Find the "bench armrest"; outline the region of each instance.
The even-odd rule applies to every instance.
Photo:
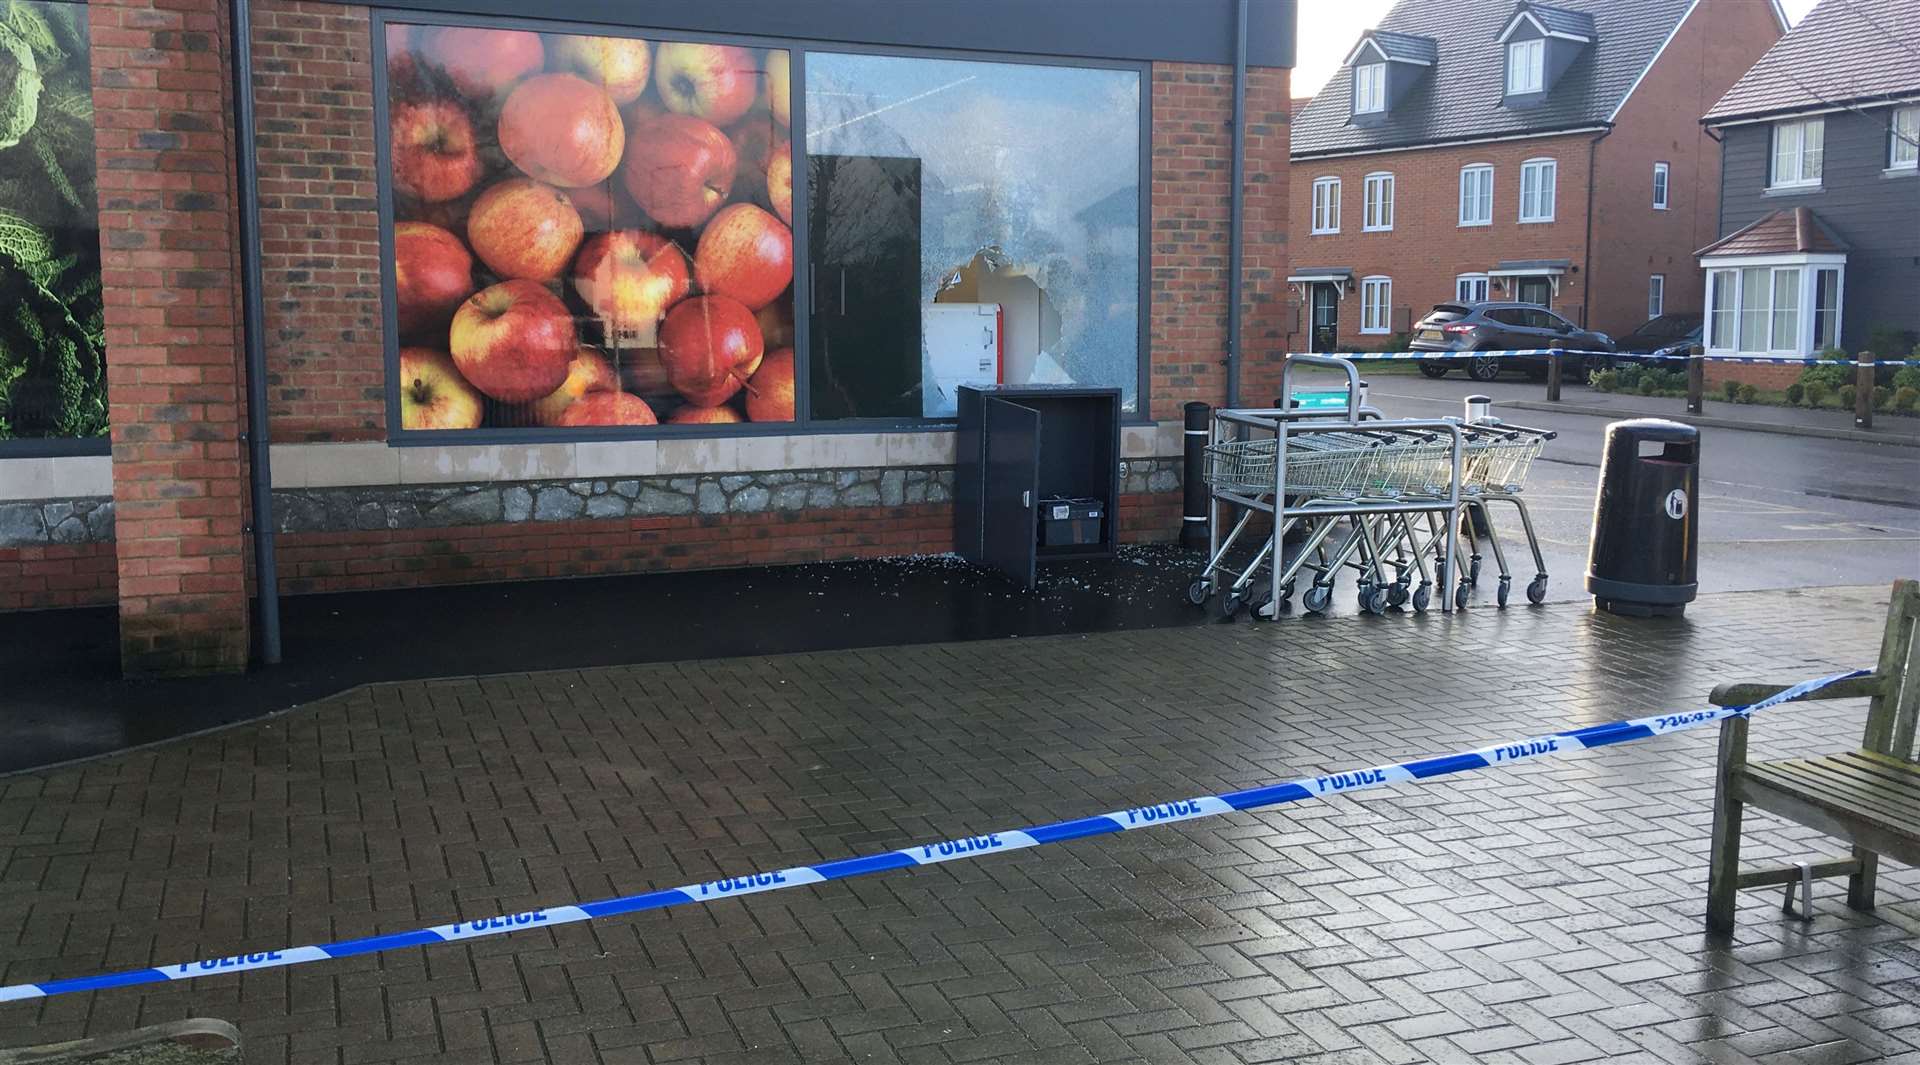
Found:
[[[1792,684],[1736,683],[1716,686],[1708,698],[1712,705],[1722,707],[1749,705],[1787,690]],[[1871,698],[1883,694],[1885,677],[1876,673],[1865,676],[1840,681],[1791,701],[1851,698]]]

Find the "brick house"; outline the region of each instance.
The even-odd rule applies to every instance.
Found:
[[[1692,253],[1715,234],[1719,153],[1691,115],[1724,92],[1784,30],[1785,18],[1773,3],[1750,0],[1576,0],[1462,5],[1435,0],[1400,0],[1375,29],[1363,35],[1332,80],[1295,119],[1292,143],[1292,216],[1299,220],[1289,277],[1300,306],[1293,350],[1382,347],[1435,304],[1447,300],[1521,300],[1551,307],[1579,324],[1618,335],[1670,308],[1692,310],[1701,295]]]
[[[1225,400],[1236,4],[1145,0],[987,0],[968,6],[750,0],[714,5],[567,0],[530,12],[505,0],[426,0],[381,9],[323,0],[20,0],[62,29],[65,52],[41,60],[78,87],[39,109],[49,134],[93,130],[67,175],[83,195],[46,194],[25,254],[81,271],[70,292],[93,331],[44,358],[53,377],[0,393],[0,610],[118,604],[128,674],[244,668],[265,560],[282,594],[862,557],[951,550],[955,431],[922,382],[929,322],[945,302],[1001,306],[996,370],[1003,379],[1111,386],[1123,392],[1121,537],[1170,540],[1178,531],[1181,403]],[[1256,4],[1247,31],[1241,382],[1253,395],[1274,388],[1287,324],[1288,142],[1293,3]],[[263,413],[271,463],[250,456]]]
[[[1717,239],[1697,252],[1708,283],[1702,302],[1709,351],[1740,356],[1811,356],[1833,346],[1856,352],[1869,347],[1881,358],[1904,358],[1920,336],[1920,117],[1920,18],[1905,0],[1826,0],[1809,13],[1705,112],[1702,121],[1721,146]],[[1793,381],[1800,367],[1715,367],[1720,374],[1774,387]]]

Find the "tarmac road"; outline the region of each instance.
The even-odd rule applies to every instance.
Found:
[[[1700,502],[1701,592],[1870,584],[1920,575],[1920,448],[1712,428],[1702,430],[1702,497]],[[1511,422],[1558,431],[1533,468],[1525,491],[1546,557],[1551,599],[1581,598],[1591,518],[1607,418],[1526,410],[1496,413]],[[1540,400],[1543,386],[1517,379],[1484,385],[1451,376],[1437,381],[1410,375],[1375,375],[1369,379],[1371,401],[1389,416],[1430,418],[1459,414],[1464,396],[1478,392],[1495,398]],[[1504,508],[1494,516],[1512,526],[1505,537],[1518,589],[1531,574],[1518,524]]]

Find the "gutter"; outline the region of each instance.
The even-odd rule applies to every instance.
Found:
[[[236,134],[235,141],[235,170],[240,209],[238,213],[242,282],[243,337],[246,365],[247,428],[242,441],[248,449],[252,533],[259,606],[260,652],[263,663],[276,666],[281,660],[281,631],[270,461],[268,407],[264,342],[263,278],[259,240],[260,220],[255,132],[255,100],[250,75],[252,67],[250,0],[230,0]]]
[[[1602,123],[1489,136],[1467,137],[1444,140],[1350,149],[1319,151],[1290,151],[1289,159],[1296,162],[1422,150],[1573,135],[1611,130],[1611,126]]]
[[[1236,7],[1235,50],[1232,98],[1232,147],[1230,171],[1230,197],[1227,332],[1225,352],[1226,406],[1230,408],[1239,406],[1241,375],[1241,352],[1240,347],[1244,241],[1243,237],[1247,60],[1249,0],[1238,0]]]
[[[1592,329],[1591,287],[1593,272],[1594,251],[1593,244],[1594,220],[1594,202],[1596,197],[1597,155],[1597,145],[1611,134],[1613,128],[1609,127],[1589,142],[1589,167],[1585,226],[1584,265],[1582,281],[1582,328]]]

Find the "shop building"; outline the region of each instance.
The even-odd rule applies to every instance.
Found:
[[[287,0],[13,0],[1,43],[14,59],[15,144],[0,145],[0,178],[37,190],[0,221],[8,284],[35,292],[32,365],[0,381],[0,610],[118,603],[124,667],[131,674],[243,668],[266,561],[282,594],[949,551],[953,547],[954,393],[966,381],[1114,387],[1122,399],[1121,538],[1170,539],[1178,533],[1181,404],[1272,393],[1287,324],[1290,1],[1004,0],[966,5],[747,2],[707,5],[570,0],[537,11],[493,0],[427,0],[408,10]],[[1245,182],[1234,196],[1236,83],[1242,88]],[[1243,283],[1238,315],[1227,314],[1234,259]]]
[[[1622,334],[1668,309],[1691,309],[1701,293],[1693,253],[1715,233],[1719,151],[1691,115],[1710,104],[1784,31],[1785,18],[1774,3],[1748,0],[1575,0],[1464,5],[1436,0],[1400,0],[1375,30],[1363,35],[1337,74],[1295,119],[1291,211],[1297,222],[1289,279],[1301,305],[1294,350],[1402,348],[1411,323],[1443,301],[1516,300],[1544,305],[1589,328]]]

